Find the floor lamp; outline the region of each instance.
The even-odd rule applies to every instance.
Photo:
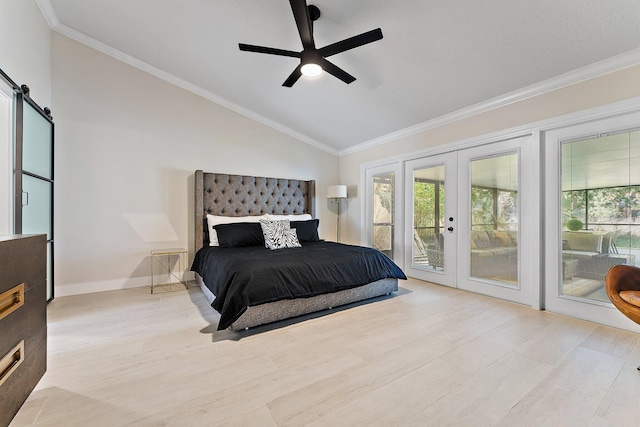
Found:
[[[331,199],[332,203],[337,203],[337,237],[336,241],[339,242],[340,238],[340,199],[344,199],[347,198],[347,185],[332,185],[327,188],[327,198]]]

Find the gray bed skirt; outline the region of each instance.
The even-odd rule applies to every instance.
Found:
[[[380,280],[361,286],[332,293],[319,295],[312,297],[278,301],[249,307],[228,329],[233,331],[244,330],[256,326],[310,313],[376,297],[389,294],[398,290],[398,279],[391,278]],[[196,281],[207,298],[211,303],[215,297],[211,291],[207,288],[200,276],[196,273]]]

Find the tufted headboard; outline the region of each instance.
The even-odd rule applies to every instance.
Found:
[[[315,180],[308,181],[211,173],[206,173],[201,170],[195,170],[195,249],[196,253],[201,247],[209,244],[209,240],[206,214],[225,216],[236,216],[259,215],[267,213],[278,215],[289,214],[311,214],[315,219]]]

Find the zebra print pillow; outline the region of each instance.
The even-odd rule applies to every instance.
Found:
[[[262,228],[266,247],[272,250],[287,248],[302,247],[298,240],[296,230],[290,228],[290,220],[271,221],[260,219],[260,223]]]

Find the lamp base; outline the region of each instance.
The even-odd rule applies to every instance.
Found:
[[[337,215],[336,224],[336,242],[340,243],[339,242],[340,238],[340,198],[332,198],[330,203],[335,203],[337,206],[337,210],[336,217]]]

